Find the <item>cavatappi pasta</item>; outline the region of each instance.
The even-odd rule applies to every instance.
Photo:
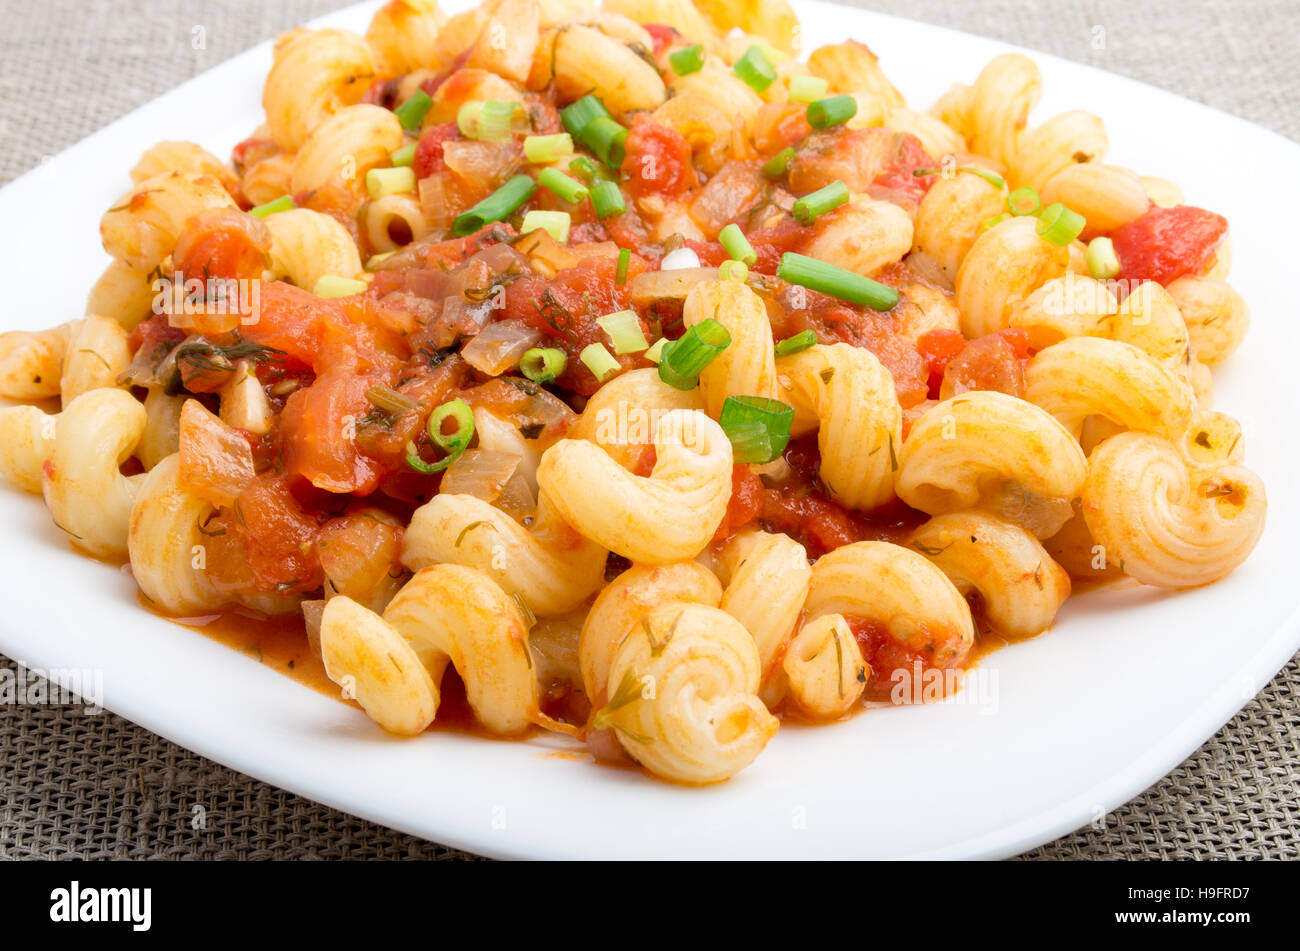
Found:
[[[1251,315],[1231,283],[1227,221],[1187,202],[1176,184],[1108,163],[1104,121],[1083,110],[1036,117],[1043,76],[1026,56],[1002,55],[931,106],[907,101],[868,46],[851,39],[807,50],[787,0],[494,0],[450,16],[433,0],[389,0],[364,31],[294,29],[276,41],[262,100],[266,121],[224,161],[192,142],[164,141],[144,151],[100,225],[108,261],[81,314],[52,315],[48,328],[0,334],[0,442],[0,475],[43,500],[74,548],[128,563],[145,602],[168,616],[300,617],[323,672],[387,732],[413,736],[456,717],[496,736],[546,729],[584,741],[599,761],[634,761],[663,780],[699,785],[729,779],[759,756],[783,719],[839,720],[918,674],[954,674],[978,660],[980,633],[1026,638],[1050,628],[1075,583],[1119,579],[1178,589],[1218,580],[1246,560],[1265,525],[1265,488],[1246,464],[1241,425],[1213,406],[1211,372],[1241,346]]]

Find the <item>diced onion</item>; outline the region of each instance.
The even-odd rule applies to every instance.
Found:
[[[697,267],[692,269],[649,271],[644,272],[631,279],[627,284],[633,305],[647,304],[657,300],[684,300],[694,286],[700,283],[719,280],[718,268]]]
[[[661,261],[661,270],[666,271],[698,269],[702,266],[696,251],[686,247],[682,247],[668,253]]]
[[[478,449],[465,450],[444,472],[439,492],[470,495],[490,503],[496,502],[515,473],[521,460],[519,455],[504,452]]]
[[[541,339],[541,332],[520,320],[513,319],[494,322],[488,325],[463,348],[461,356],[476,369],[491,376],[497,376],[517,366],[523,355]]]

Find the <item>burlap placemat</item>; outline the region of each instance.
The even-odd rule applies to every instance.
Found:
[[[34,705],[0,706],[0,858],[467,858],[462,853],[349,816],[216,765],[109,713],[85,717],[79,709]],[[264,38],[342,5],[331,0],[292,0],[262,4],[224,0],[154,0],[20,3],[6,0],[0,44],[0,184],[137,106]],[[1300,86],[1293,73],[1300,8],[1293,0],[1191,0],[1081,0],[879,0],[855,5],[975,32],[1098,66],[1167,88],[1300,139]],[[1300,662],[1298,657],[1209,742],[1159,783],[1107,817],[1104,830],[1086,828],[1026,854],[1027,858],[1300,858],[1300,806],[1296,772],[1300,759]],[[203,27],[203,47],[195,48],[194,27]],[[1105,41],[1098,49],[1096,27],[1105,29]]]

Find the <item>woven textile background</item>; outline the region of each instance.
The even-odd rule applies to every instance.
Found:
[[[340,813],[216,765],[111,714],[84,717],[79,709],[24,705],[0,707],[0,858],[465,858],[463,854]],[[0,184],[146,101],[277,32],[342,5],[336,0],[117,0],[0,0]],[[855,5],[974,32],[1092,64],[1169,89],[1300,139],[1300,84],[1294,70],[1300,46],[1300,2],[1293,0],[857,0]],[[1106,818],[1102,829],[1084,829],[1028,853],[1029,858],[1300,858],[1300,661],[1298,657],[1216,736],[1163,780]],[[205,27],[206,49],[191,48],[193,27]],[[1104,49],[1092,48],[1095,26],[1106,29]]]

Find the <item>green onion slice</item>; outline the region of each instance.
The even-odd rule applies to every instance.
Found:
[[[1082,232],[1086,224],[1085,218],[1059,202],[1051,205],[1042,211],[1037,228],[1037,233],[1046,240],[1058,246],[1065,247],[1075,240]]]
[[[774,356],[778,358],[794,354],[809,349],[817,343],[817,337],[813,330],[809,329],[777,342],[774,347]]]
[[[725,399],[719,418],[719,423],[731,442],[733,449],[733,463],[767,464],[778,458],[784,451],[789,441],[794,415],[793,407],[778,400],[754,396],[730,396]]]
[[[567,357],[564,351],[556,348],[532,348],[525,352],[519,363],[519,369],[525,377],[535,383],[544,384],[552,382],[563,373],[567,365]]]
[[[597,166],[584,156],[577,156],[569,162],[569,170],[575,174],[583,181],[590,185],[600,176],[600,171]]]
[[[557,243],[564,244],[568,242],[571,223],[571,218],[568,212],[554,211],[533,210],[526,213],[520,227],[520,233],[525,234],[532,231],[541,230],[546,231]]]
[[[734,74],[753,90],[761,94],[776,80],[777,76],[775,68],[770,59],[760,46],[756,44],[750,46],[742,57],[736,61],[733,67]]]
[[[596,322],[611,339],[616,354],[639,352],[646,350],[649,345],[642,330],[638,315],[633,310],[624,310],[599,317]]]
[[[597,342],[589,345],[580,352],[579,359],[589,369],[599,382],[603,382],[619,370],[621,365],[608,351],[603,344]]]
[[[769,179],[779,178],[786,173],[795,154],[794,147],[786,147],[779,152],[766,162],[762,168],[762,174]]]
[[[849,188],[841,181],[836,181],[795,201],[792,210],[793,215],[801,224],[810,225],[818,217],[848,202],[850,197]]]
[[[1009,212],[1004,212],[986,219],[982,221],[979,227],[979,233],[982,234],[1012,217]]]
[[[728,260],[721,263],[719,270],[719,276],[721,280],[738,282],[742,283],[746,281],[748,276],[748,267],[743,261],[735,260]]]
[[[673,71],[680,76],[685,76],[698,71],[704,66],[705,58],[702,45],[697,44],[678,49],[669,54],[668,59]]]
[[[412,165],[418,142],[411,142],[389,154],[391,162],[394,167],[404,167]]]
[[[625,285],[627,280],[630,263],[631,251],[626,248],[621,248],[618,254],[616,272],[616,285],[621,286]]]
[[[365,292],[368,286],[366,282],[361,280],[332,275],[325,275],[318,279],[312,289],[313,295],[326,299],[354,296]]]
[[[413,168],[406,166],[389,168],[377,168],[368,170],[365,177],[366,188],[372,198],[377,199],[390,195],[414,192],[416,188],[416,179]]]
[[[539,174],[537,180],[539,185],[547,188],[563,200],[572,204],[577,203],[585,199],[589,193],[588,188],[581,183],[554,168],[544,168]]]
[[[426,428],[430,439],[440,448],[449,453],[457,454],[467,449],[474,434],[475,428],[472,409],[463,399],[457,398],[441,405],[430,415]],[[450,419],[457,425],[450,433],[444,432],[444,422]]]
[[[393,111],[403,128],[408,131],[414,131],[420,128],[425,117],[433,104],[432,98],[422,89],[418,89],[413,95]]]
[[[1019,188],[1009,194],[1006,203],[1007,209],[1011,215],[1019,217],[1037,214],[1042,208],[1041,200],[1036,190],[1028,186]]]
[[[590,194],[594,210],[598,219],[603,220],[610,217],[620,215],[626,210],[625,200],[616,182],[602,180],[594,183],[591,189]]]
[[[626,155],[625,143],[628,135],[628,130],[608,116],[597,116],[589,122],[582,132],[578,134],[578,139],[600,159],[603,163],[612,168],[620,168]]]
[[[853,272],[801,254],[785,252],[776,275],[789,283],[805,287],[854,304],[866,306],[878,311],[886,311],[898,304],[899,296],[897,290]]]
[[[659,375],[662,381],[679,390],[690,390],[698,385],[700,372],[710,364],[731,342],[731,337],[725,326],[712,317],[690,327],[680,339],[666,343],[660,354]]]
[[[660,337],[644,354],[646,359],[656,364],[660,363],[664,349],[671,342],[665,337]]]
[[[816,129],[825,129],[846,122],[857,113],[857,104],[852,95],[842,94],[815,101],[809,104],[806,117],[809,125]]]
[[[296,207],[291,195],[286,194],[266,203],[250,208],[249,214],[261,218],[274,214],[292,209]]]
[[[470,235],[489,223],[503,220],[531,198],[537,187],[536,183],[529,175],[520,174],[513,177],[494,192],[454,220],[452,226],[452,233],[459,237]]]
[[[796,76],[791,79],[789,85],[789,98],[794,101],[809,103],[825,98],[829,90],[829,85],[828,81],[820,77],[809,75],[805,76]]]
[[[1111,239],[1107,237],[1097,237],[1090,242],[1085,255],[1085,259],[1091,276],[1097,280],[1107,280],[1117,277],[1122,268]]]
[[[561,110],[561,121],[566,131],[576,139],[580,139],[582,133],[590,122],[598,117],[612,118],[598,98],[593,95],[588,94]]]
[[[744,234],[736,224],[732,223],[725,226],[719,234],[719,241],[732,259],[753,267],[757,262],[757,254]]]
[[[574,149],[572,136],[568,133],[560,133],[551,135],[532,135],[525,137],[523,145],[525,158],[531,163],[542,164],[547,164],[555,162],[562,158],[573,155]]]

